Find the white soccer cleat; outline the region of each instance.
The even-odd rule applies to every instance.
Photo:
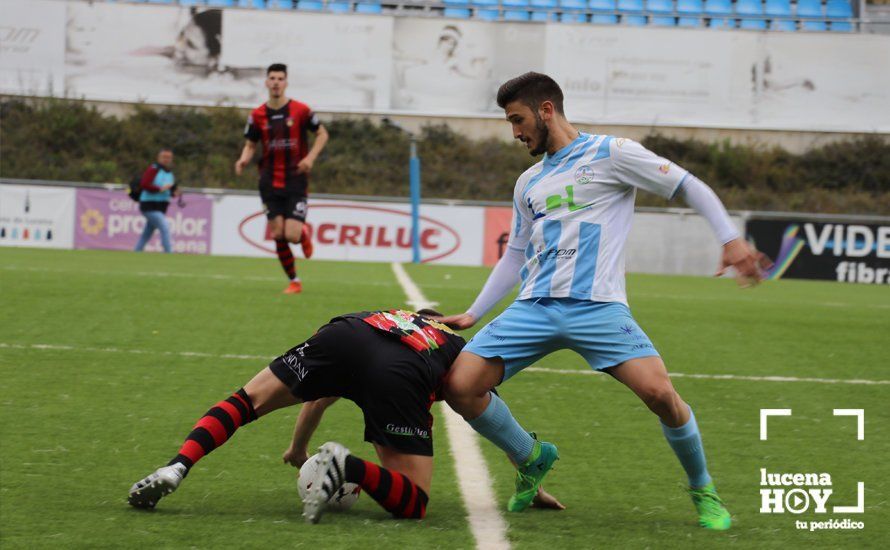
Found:
[[[318,523],[329,500],[345,482],[345,464],[346,458],[350,453],[346,447],[336,442],[328,442],[319,447],[319,466],[309,484],[309,491],[304,501],[304,508],[303,515],[308,523]]]
[[[128,503],[136,508],[153,509],[161,498],[176,490],[184,478],[188,468],[178,462],[161,468],[133,485],[129,492]]]

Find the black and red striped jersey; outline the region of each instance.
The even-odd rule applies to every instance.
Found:
[[[440,351],[452,356],[452,362],[466,343],[464,339],[450,328],[443,324],[410,311],[400,310],[388,310],[384,311],[359,312],[342,315],[341,318],[358,318],[378,330],[397,337],[404,344],[420,354],[431,354]]]
[[[259,164],[260,186],[280,192],[304,196],[308,195],[308,178],[306,174],[297,174],[298,163],[308,154],[308,131],[316,132],[320,126],[318,118],[307,105],[291,99],[279,109],[272,109],[265,103],[252,111],[246,125],[244,135],[250,141],[262,143],[262,157]]]

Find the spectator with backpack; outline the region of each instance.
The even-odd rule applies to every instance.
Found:
[[[163,148],[158,153],[156,162],[152,163],[142,175],[139,181],[138,199],[140,210],[146,220],[144,229],[134,251],[142,251],[156,229],[160,232],[162,245],[165,253],[172,253],[172,247],[169,226],[165,216],[171,197],[177,193],[172,169],[173,161],[173,151],[168,148]],[[131,189],[131,197],[137,201],[137,190]]]

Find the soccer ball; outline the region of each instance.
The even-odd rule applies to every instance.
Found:
[[[328,510],[347,510],[353,506],[357,500],[361,491],[361,487],[353,483],[346,483],[343,484],[328,501],[327,506]],[[300,469],[298,481],[298,490],[300,495],[301,501],[305,499],[311,486],[311,482],[319,468],[319,455],[315,454],[308,459]]]

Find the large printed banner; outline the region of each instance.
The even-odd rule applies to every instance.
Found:
[[[747,228],[748,238],[754,242],[758,248],[775,260],[775,265],[769,274],[771,279],[788,278],[834,280],[840,282],[870,284],[890,284],[890,222],[883,224],[872,224],[833,222],[814,222],[795,220],[762,220],[754,219],[748,221]]]
[[[123,190],[77,189],[74,248],[133,250],[145,226],[145,218],[140,212],[138,203],[132,201]],[[174,253],[210,254],[211,250],[211,237],[213,221],[213,202],[208,196],[201,194],[184,194],[182,204],[175,200],[171,203],[166,215],[171,231]],[[162,251],[159,234],[156,230],[145,251]]]
[[[310,199],[308,223],[312,231],[315,248],[313,259],[392,262],[410,262],[412,258],[410,205],[401,203],[367,202]],[[483,227],[482,208],[426,205],[421,207],[420,244],[422,261],[456,265],[477,265],[481,263],[483,243],[480,239]],[[215,205],[212,254],[224,255],[275,256],[275,245],[268,232],[266,219],[258,198],[243,196],[225,196]]]
[[[75,189],[69,188],[21,186],[17,185],[0,185],[0,246],[15,246],[71,249],[73,244],[73,226],[75,198]]]
[[[890,132],[890,71],[886,70],[890,36],[873,34],[757,32],[548,23],[516,23],[440,18],[169,6],[130,3],[0,0],[0,94],[81,97],[92,100],[254,107],[265,99],[264,68],[274,61],[290,65],[290,94],[322,112],[394,112],[425,115],[487,116],[501,114],[494,101],[497,88],[504,80],[532,69],[549,73],[564,87],[568,117],[577,122],[869,132]]]
[[[330,110],[357,109],[366,111],[389,108],[392,18],[363,16],[341,17],[304,13],[297,15],[279,11],[206,9],[113,4],[109,3],[55,2],[55,11],[68,9],[68,44],[65,56],[66,91],[72,96],[93,99],[148,102],[152,103],[256,106],[267,99],[264,83],[266,66],[278,61],[289,64],[290,93],[313,107]]]

